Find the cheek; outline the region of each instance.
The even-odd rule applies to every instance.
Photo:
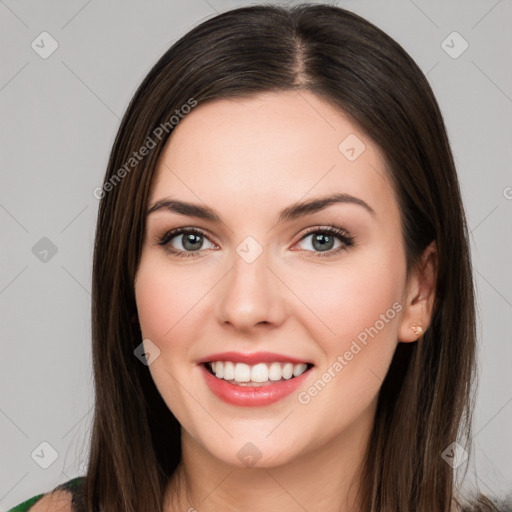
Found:
[[[385,337],[397,332],[398,324],[398,313],[401,308],[396,305],[401,300],[403,284],[402,280],[403,268],[399,255],[384,251],[369,251],[363,256],[354,254],[334,270],[324,271],[324,269],[301,274],[301,279],[295,278],[294,290],[307,306],[310,312],[302,317],[312,318],[308,322],[308,329],[316,334],[317,340],[322,340],[323,349],[331,358],[333,351],[346,350],[352,340],[362,333],[361,337],[374,325]],[[385,317],[383,321],[381,315]]]
[[[174,269],[164,259],[152,254],[148,257],[142,257],[135,286],[135,295],[141,329],[142,338],[151,340],[160,350],[160,354],[149,367],[152,378],[162,398],[181,424],[193,432],[195,427],[190,409],[194,404],[180,382],[187,382],[189,368],[182,363],[191,359],[191,351],[194,345],[190,341],[200,334],[201,323],[195,317],[195,312],[199,311],[200,301],[208,289],[200,289],[192,274]]]
[[[163,261],[157,256],[141,260],[137,277],[135,292],[137,307],[143,336],[150,339],[158,345],[163,345],[169,340],[173,339],[173,345],[183,339],[176,334],[185,328],[190,329],[191,321],[194,317],[194,309],[198,304],[205,292],[191,273],[174,269]],[[164,346],[159,346],[162,351]]]
[[[400,302],[405,264],[397,253],[386,248],[380,251],[374,250],[356,256],[334,272],[327,274],[316,273],[305,282],[300,292],[308,298],[307,303],[315,315],[308,323],[308,330],[313,333],[324,357],[318,370],[317,380],[298,397],[300,404],[309,404],[312,423],[317,422],[312,417],[324,419],[325,411],[329,411],[330,418],[338,425],[354,420],[375,400],[396,348],[400,313],[403,307]]]

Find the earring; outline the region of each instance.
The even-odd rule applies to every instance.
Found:
[[[423,333],[423,329],[421,325],[421,324],[414,323],[410,325],[411,330],[418,336],[419,336],[420,338]]]

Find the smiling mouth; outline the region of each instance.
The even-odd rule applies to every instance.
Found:
[[[309,371],[314,365],[310,363],[301,363],[299,364],[274,362],[270,363],[259,363],[255,365],[248,365],[244,363],[236,363],[228,361],[215,361],[202,363],[208,372],[220,380],[233,385],[255,387],[268,386],[280,382],[293,379]]]

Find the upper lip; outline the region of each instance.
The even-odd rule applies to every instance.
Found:
[[[312,364],[311,362],[303,360],[287,355],[269,352],[265,352],[243,353],[231,351],[232,352],[225,352],[212,354],[198,360],[197,363],[200,364],[217,361],[227,361],[244,363],[250,365],[254,365],[259,363],[272,362],[290,362],[295,364],[299,364],[303,363],[308,364]]]

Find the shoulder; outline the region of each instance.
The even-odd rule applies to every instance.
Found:
[[[59,485],[52,490],[35,496],[12,508],[7,512],[77,512],[77,503],[80,499],[85,477],[77,477]]]
[[[55,490],[46,494],[33,505],[29,510],[31,512],[74,512],[72,501],[73,496],[69,491]]]

